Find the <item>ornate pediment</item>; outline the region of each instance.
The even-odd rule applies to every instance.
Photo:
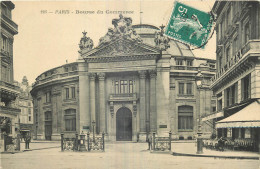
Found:
[[[114,24],[114,28],[109,28],[107,33],[104,37],[100,38],[100,40],[99,45],[95,48],[93,49],[89,48],[89,50],[84,50],[80,51],[82,58],[90,60],[101,60],[99,59],[105,60],[105,58],[109,57],[115,59],[115,57],[118,61],[120,55],[120,57],[137,56],[141,56],[146,57],[150,55],[159,55],[161,51],[160,48],[146,44],[143,43],[140,37],[132,27],[132,19],[128,17],[124,17],[120,14],[118,19],[113,19],[112,22],[113,26]],[[84,34],[83,38],[82,42],[86,42],[84,41],[85,34]],[[123,58],[126,59],[128,58]]]
[[[99,57],[103,57],[110,56],[108,57],[115,56],[120,56],[137,55],[156,54],[160,54],[160,52],[157,48],[141,43],[136,44],[134,41],[122,38],[119,38],[119,39],[111,41],[109,44],[100,46],[87,53],[83,54],[83,56],[84,58],[94,56]]]

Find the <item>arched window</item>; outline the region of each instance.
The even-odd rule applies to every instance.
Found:
[[[179,106],[178,109],[178,129],[181,130],[192,130],[193,128],[193,107],[191,106]]]
[[[65,131],[76,131],[76,110],[74,109],[69,109],[65,110]]]

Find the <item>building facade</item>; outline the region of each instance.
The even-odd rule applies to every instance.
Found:
[[[188,46],[163,36],[163,27],[160,29],[154,26],[145,24],[139,25],[132,25],[132,19],[121,15],[118,19],[112,19],[113,28],[109,28],[107,33],[104,37],[100,38],[100,43],[93,49],[93,41],[83,31],[83,36],[80,40],[79,58],[77,62],[64,65],[47,71],[38,76],[31,92],[34,101],[35,133],[38,139],[60,139],[60,133],[78,133],[92,131],[94,129],[97,134],[105,133],[108,140],[117,141],[145,141],[148,133],[155,132],[159,135],[166,135],[171,130],[174,139],[193,139],[197,132],[198,120],[202,115],[211,113],[215,106],[215,98],[209,88],[209,82],[215,73],[215,60],[199,58],[195,57]],[[205,85],[198,89],[195,82],[197,73],[202,72]],[[211,126],[204,125],[203,132],[209,135],[213,132]]]
[[[16,108],[15,104],[15,100],[19,93],[19,87],[13,83],[13,45],[14,37],[18,32],[18,27],[16,23],[12,19],[12,10],[16,7],[13,3],[9,1],[1,1],[1,9],[0,7],[1,15],[1,36],[0,34],[1,41],[0,64],[0,113],[1,139],[3,133],[15,136],[15,130],[18,126],[17,127],[18,121],[18,115],[21,109]]]
[[[217,58],[217,72],[212,81],[211,87],[214,93],[217,97],[217,112],[203,118],[204,122],[213,118],[216,123],[216,127],[218,131],[218,136],[228,137],[234,139],[252,139],[256,144],[256,149],[259,142],[260,112],[259,100],[260,96],[260,63],[259,59],[260,53],[260,5],[258,1],[216,1],[213,8],[213,12],[217,14],[216,28],[217,42],[216,50]]]
[[[23,137],[27,134],[33,135],[34,134],[33,127],[33,108],[32,97],[30,93],[30,92],[32,88],[29,84],[26,76],[24,76],[21,83],[18,82],[19,89],[20,87],[20,92],[17,98],[16,99],[16,105],[21,111],[18,118],[19,128],[22,138]]]

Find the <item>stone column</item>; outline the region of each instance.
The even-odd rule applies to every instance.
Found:
[[[139,94],[140,98],[140,111],[139,115],[140,119],[140,131],[141,133],[146,132],[146,124],[145,120],[146,114],[146,107],[145,102],[146,104],[145,98],[146,94],[145,96],[145,85],[146,75],[146,71],[139,71],[140,79],[139,83],[141,84],[139,84],[140,90],[139,89],[140,96]]]
[[[90,82],[90,110],[91,118],[91,122],[95,121],[96,123],[96,116],[95,101],[95,81],[96,75],[95,73],[91,73],[89,74]],[[92,131],[92,127],[90,127],[91,129]]]
[[[156,70],[151,70],[149,71],[150,75],[150,131],[152,132],[156,132],[157,120],[156,120],[157,115],[156,110]]]
[[[90,114],[89,97],[89,79],[88,75],[86,71],[85,62],[81,62],[83,63],[79,63],[79,108],[80,114],[79,118],[80,126],[79,130],[80,134],[83,129],[83,125],[84,126],[91,128],[91,118]]]
[[[106,127],[106,114],[105,110],[106,112],[105,105],[105,73],[98,73],[99,85],[99,101],[100,107],[99,109],[100,113],[99,111],[100,121],[100,132],[106,132],[107,134]]]

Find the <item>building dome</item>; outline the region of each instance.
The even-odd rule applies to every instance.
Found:
[[[140,36],[144,43],[148,44],[152,46],[156,46],[154,39],[155,39],[155,32],[159,32],[161,30],[157,27],[152,25],[146,24],[137,24],[139,25],[134,25],[132,26],[133,28],[136,32]],[[187,45],[186,45],[175,40],[171,39],[169,43],[170,47],[167,50],[168,53],[174,56],[183,56],[194,57],[194,55]]]

